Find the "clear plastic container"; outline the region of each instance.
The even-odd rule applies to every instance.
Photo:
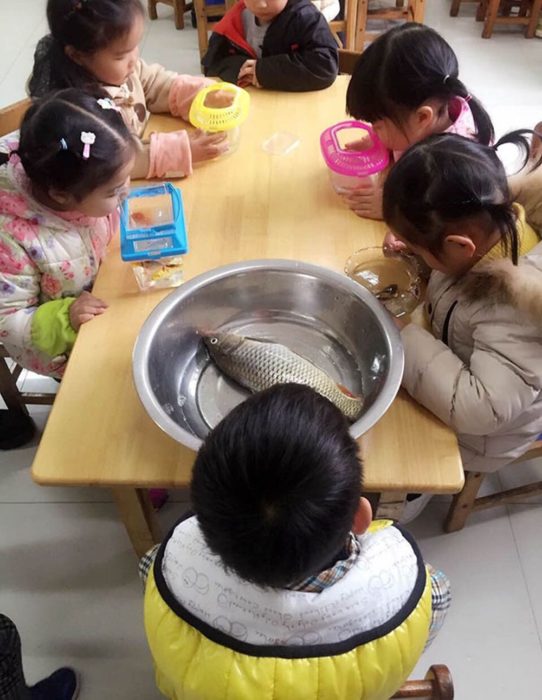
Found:
[[[162,258],[150,260],[143,260],[131,263],[134,274],[140,290],[145,291],[150,289],[176,287],[182,284],[183,280],[183,256],[178,255],[167,258]]]
[[[422,293],[423,283],[420,266],[414,256],[399,252],[386,251],[380,246],[359,249],[345,262],[345,273],[352,279],[370,291],[388,310],[391,314],[397,317],[411,313],[420,302]]]
[[[321,134],[320,141],[322,154],[328,169],[333,188],[340,194],[345,194],[366,184],[375,182],[379,175],[389,164],[389,151],[380,141],[370,125],[351,120],[341,122],[330,127]]]

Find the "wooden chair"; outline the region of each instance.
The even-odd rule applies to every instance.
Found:
[[[198,42],[200,57],[202,59],[208,49],[209,38],[208,34],[216,24],[216,21],[211,21],[209,17],[221,16],[235,4],[236,0],[226,0],[221,4],[208,5],[205,0],[195,0],[193,1],[196,16],[198,37]]]
[[[444,525],[445,532],[449,533],[461,530],[465,525],[467,519],[472,512],[520,501],[526,497],[530,497],[542,494],[542,481],[535,482],[527,485],[499,492],[483,497],[476,497],[486,474],[479,472],[465,472],[465,484],[461,492],[454,497],[446,518]],[[512,463],[519,463],[542,457],[542,435],[524,454]]]
[[[359,22],[362,21],[363,15],[367,7],[368,0],[345,0],[344,13],[344,18],[333,20],[329,23],[330,28],[335,38],[340,49],[351,51],[356,50],[356,37],[360,30]],[[341,39],[340,34],[344,35],[344,41]],[[362,9],[365,5],[365,10]]]
[[[26,404],[52,404],[56,394],[21,392],[17,386],[17,380],[22,370],[20,366],[14,363],[11,369],[7,361],[8,355],[4,347],[0,343],[0,393],[9,410],[18,410],[28,414]],[[0,136],[10,133],[19,127],[23,117],[31,103],[29,99],[24,99],[0,110]]]
[[[148,12],[150,20],[156,20],[158,16],[156,6],[159,3],[165,4],[174,8],[174,15],[175,25],[178,30],[184,29],[184,14],[188,11],[192,9],[192,2],[185,2],[185,0],[148,0]]]
[[[359,0],[357,10],[358,16],[356,22],[356,36],[354,46],[355,51],[363,51],[365,43],[369,40],[373,40],[382,32],[367,31],[367,23],[371,20],[379,20],[383,21],[394,20],[412,21],[420,23],[424,22],[425,0],[407,0],[405,5],[404,0],[398,0],[393,4],[388,7],[371,9],[370,0]]]
[[[353,71],[358,60],[361,55],[360,52],[345,50],[347,49],[339,49],[339,74],[345,74],[352,75]]]
[[[453,700],[454,696],[454,688],[451,674],[448,668],[443,665],[432,665],[423,681],[407,681],[398,692],[393,695],[392,698],[425,698],[428,700]]]
[[[518,2],[512,2],[506,0],[483,0],[481,4],[483,8],[481,11],[485,11],[485,20],[482,35],[483,38],[491,38],[495,25],[516,25],[525,27],[525,38],[534,38],[538,20],[542,6],[542,0],[518,0]],[[517,14],[511,14],[512,8],[518,8]]]
[[[482,33],[482,38],[491,38],[495,25],[516,25],[525,27],[525,38],[534,38],[538,20],[542,7],[542,0],[452,0],[450,15],[455,17],[458,13],[462,2],[478,2],[476,20],[485,22]]]

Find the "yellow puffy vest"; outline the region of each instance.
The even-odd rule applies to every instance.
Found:
[[[418,564],[416,583],[401,610],[381,627],[334,644],[306,647],[279,647],[275,656],[272,648],[243,643],[205,624],[197,615],[197,610],[193,604],[188,607],[173,599],[161,571],[161,564],[167,541],[162,546],[146,586],[144,612],[147,637],[155,665],[157,686],[164,695],[172,700],[313,700],[388,700],[409,676],[424,649],[431,619],[431,583],[417,547],[408,534],[398,530],[411,548]],[[372,524],[368,536],[388,528],[397,542],[397,528],[389,521],[378,521]],[[390,547],[394,546],[390,537]],[[187,573],[194,569],[186,568]]]

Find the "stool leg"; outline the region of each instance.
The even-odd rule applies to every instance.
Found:
[[[542,0],[533,0],[530,11],[530,20],[525,34],[526,38],[534,38],[536,29],[540,15],[542,7]]]
[[[184,23],[185,1],[183,0],[174,0],[174,11],[175,23],[176,29],[180,30],[184,29]]]
[[[476,21],[480,22],[484,22],[487,12],[487,10],[488,0],[481,0],[477,8],[476,15]]]
[[[148,0],[148,14],[150,19],[152,20],[156,20],[157,18],[157,12],[156,8],[157,0]]]
[[[444,525],[444,531],[448,533],[457,531],[463,528],[474,506],[476,497],[484,477],[484,474],[477,472],[465,472],[465,483],[461,492],[455,495],[447,515]]]
[[[460,8],[461,0],[453,0],[451,5],[450,14],[451,17],[456,17],[458,14]]]
[[[487,13],[484,26],[482,33],[482,38],[490,38],[492,35],[494,26],[498,13],[500,1],[498,0],[488,0],[488,6]]]

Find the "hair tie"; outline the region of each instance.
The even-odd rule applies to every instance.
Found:
[[[96,135],[92,132],[81,132],[81,141],[84,145],[83,151],[82,155],[83,159],[88,160],[90,156],[90,147],[95,143],[96,139]]]
[[[113,110],[120,113],[122,111],[111,98],[97,98],[97,104],[104,110]]]
[[[65,139],[63,138],[62,137],[59,141],[61,150],[64,151],[68,150],[68,145]]]
[[[443,80],[443,84],[446,85],[447,81],[450,79],[450,75],[448,74],[446,74]]]
[[[472,97],[472,96],[469,92],[469,95],[468,93],[464,99],[467,103],[471,101]]]

